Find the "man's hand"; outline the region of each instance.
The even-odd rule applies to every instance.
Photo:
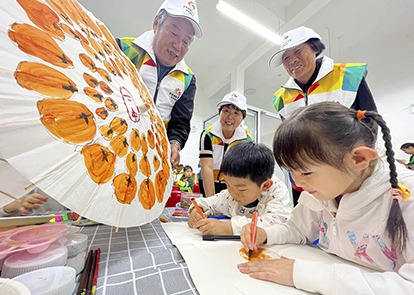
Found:
[[[193,228],[197,229],[203,233],[203,235],[233,235],[233,231],[231,226],[231,222],[225,221],[221,221],[214,218],[206,218],[198,221],[193,225]]]
[[[200,216],[195,208],[191,211],[188,222],[189,227],[193,228],[196,222],[200,220],[201,220],[206,217],[205,213],[203,213],[203,216]]]
[[[282,256],[280,259],[276,259],[255,261],[239,264],[238,268],[241,273],[247,274],[251,277],[257,279],[269,281],[279,284],[289,286],[294,286],[293,277],[293,272],[294,264],[295,260],[286,258]]]
[[[179,152],[180,148],[178,144],[179,143],[173,142],[170,143],[171,151],[171,162],[172,168],[175,168],[180,162],[180,154]]]

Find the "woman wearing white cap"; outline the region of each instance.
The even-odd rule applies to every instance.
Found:
[[[290,76],[289,80],[274,94],[273,99],[274,106],[280,115],[282,120],[291,116],[300,107],[323,101],[334,101],[356,110],[361,110],[376,111],[376,105],[365,79],[367,71],[367,65],[362,63],[351,63],[335,64],[333,60],[326,56],[316,59],[325,48],[320,36],[311,29],[302,26],[282,34],[283,42],[280,47],[280,50],[273,55],[269,61],[269,67],[274,68],[283,65]],[[292,180],[294,205],[296,205],[302,188],[296,186]]]
[[[200,164],[201,168],[200,191],[206,197],[212,196],[221,191],[227,188],[220,172],[220,168],[224,155],[228,148],[242,141],[253,141],[252,136],[241,124],[247,113],[247,108],[246,99],[240,92],[234,91],[227,94],[217,105],[220,116],[220,120],[215,123],[202,132],[200,138]]]

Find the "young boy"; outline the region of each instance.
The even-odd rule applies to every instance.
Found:
[[[192,177],[193,171],[191,166],[187,165],[182,169],[184,170],[184,174],[183,175],[178,182],[177,180],[175,185],[179,185],[181,189],[182,190],[186,190],[191,189],[191,191],[193,190],[194,182],[193,178]]]
[[[246,141],[237,144],[227,151],[223,160],[221,167],[221,171],[224,176],[224,180],[227,185],[227,189],[209,198],[200,198],[196,200],[198,205],[204,213],[201,217],[192,204],[189,209],[189,218],[188,225],[193,228],[200,230],[204,235],[208,234],[215,235],[239,235],[244,225],[251,222],[252,215],[254,211],[258,211],[259,216],[258,221],[258,226],[270,226],[279,223],[284,223],[288,218],[292,209],[288,191],[286,185],[275,176],[273,174],[275,163],[272,152],[269,148],[262,144]],[[205,217],[223,215],[231,218],[230,222]]]
[[[405,160],[396,160],[400,163],[404,165],[409,169],[414,169],[414,143],[404,143],[400,148],[401,150],[410,155],[410,158],[408,162]]]

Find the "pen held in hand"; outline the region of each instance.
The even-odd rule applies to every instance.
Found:
[[[258,216],[258,212],[256,211],[253,212],[252,221],[250,227],[250,231],[252,247],[254,247],[256,240],[257,226]],[[249,258],[251,258],[252,252],[254,251],[250,250],[249,251]]]
[[[202,211],[195,200],[196,199],[192,199],[192,202],[197,211],[200,216],[204,218],[204,215]]]

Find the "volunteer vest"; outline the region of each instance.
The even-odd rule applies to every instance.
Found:
[[[213,173],[215,181],[220,181],[224,180],[223,175],[219,175],[220,173],[220,169],[225,151],[224,150],[225,145],[223,140],[218,136],[212,133],[211,134],[211,130],[215,124],[220,124],[220,122],[216,122],[216,123],[212,125],[206,129],[206,133],[209,137],[211,141],[212,145],[213,159]],[[231,142],[228,144],[227,151],[231,147],[238,143],[246,140],[253,142],[253,137],[248,131],[244,129],[240,131],[236,129]]]
[[[165,124],[171,119],[171,112],[173,107],[177,100],[179,100],[184,92],[189,86],[193,76],[191,70],[187,67],[187,73],[180,70],[175,67],[172,71],[162,79],[159,87],[155,104]],[[158,80],[156,63],[144,49],[137,46],[132,43],[136,38],[132,38],[125,37],[120,39],[120,48],[136,67],[149,92],[154,99]]]
[[[273,103],[276,110],[285,118],[289,117],[299,108],[308,105],[324,101],[332,101],[340,103],[349,108],[355,100],[359,86],[366,73],[367,64],[358,63],[349,63],[347,64],[334,64],[332,70],[322,78],[314,82],[309,89],[307,94],[307,101],[304,93],[297,85],[297,88],[287,88],[283,87],[276,92],[273,97]]]

